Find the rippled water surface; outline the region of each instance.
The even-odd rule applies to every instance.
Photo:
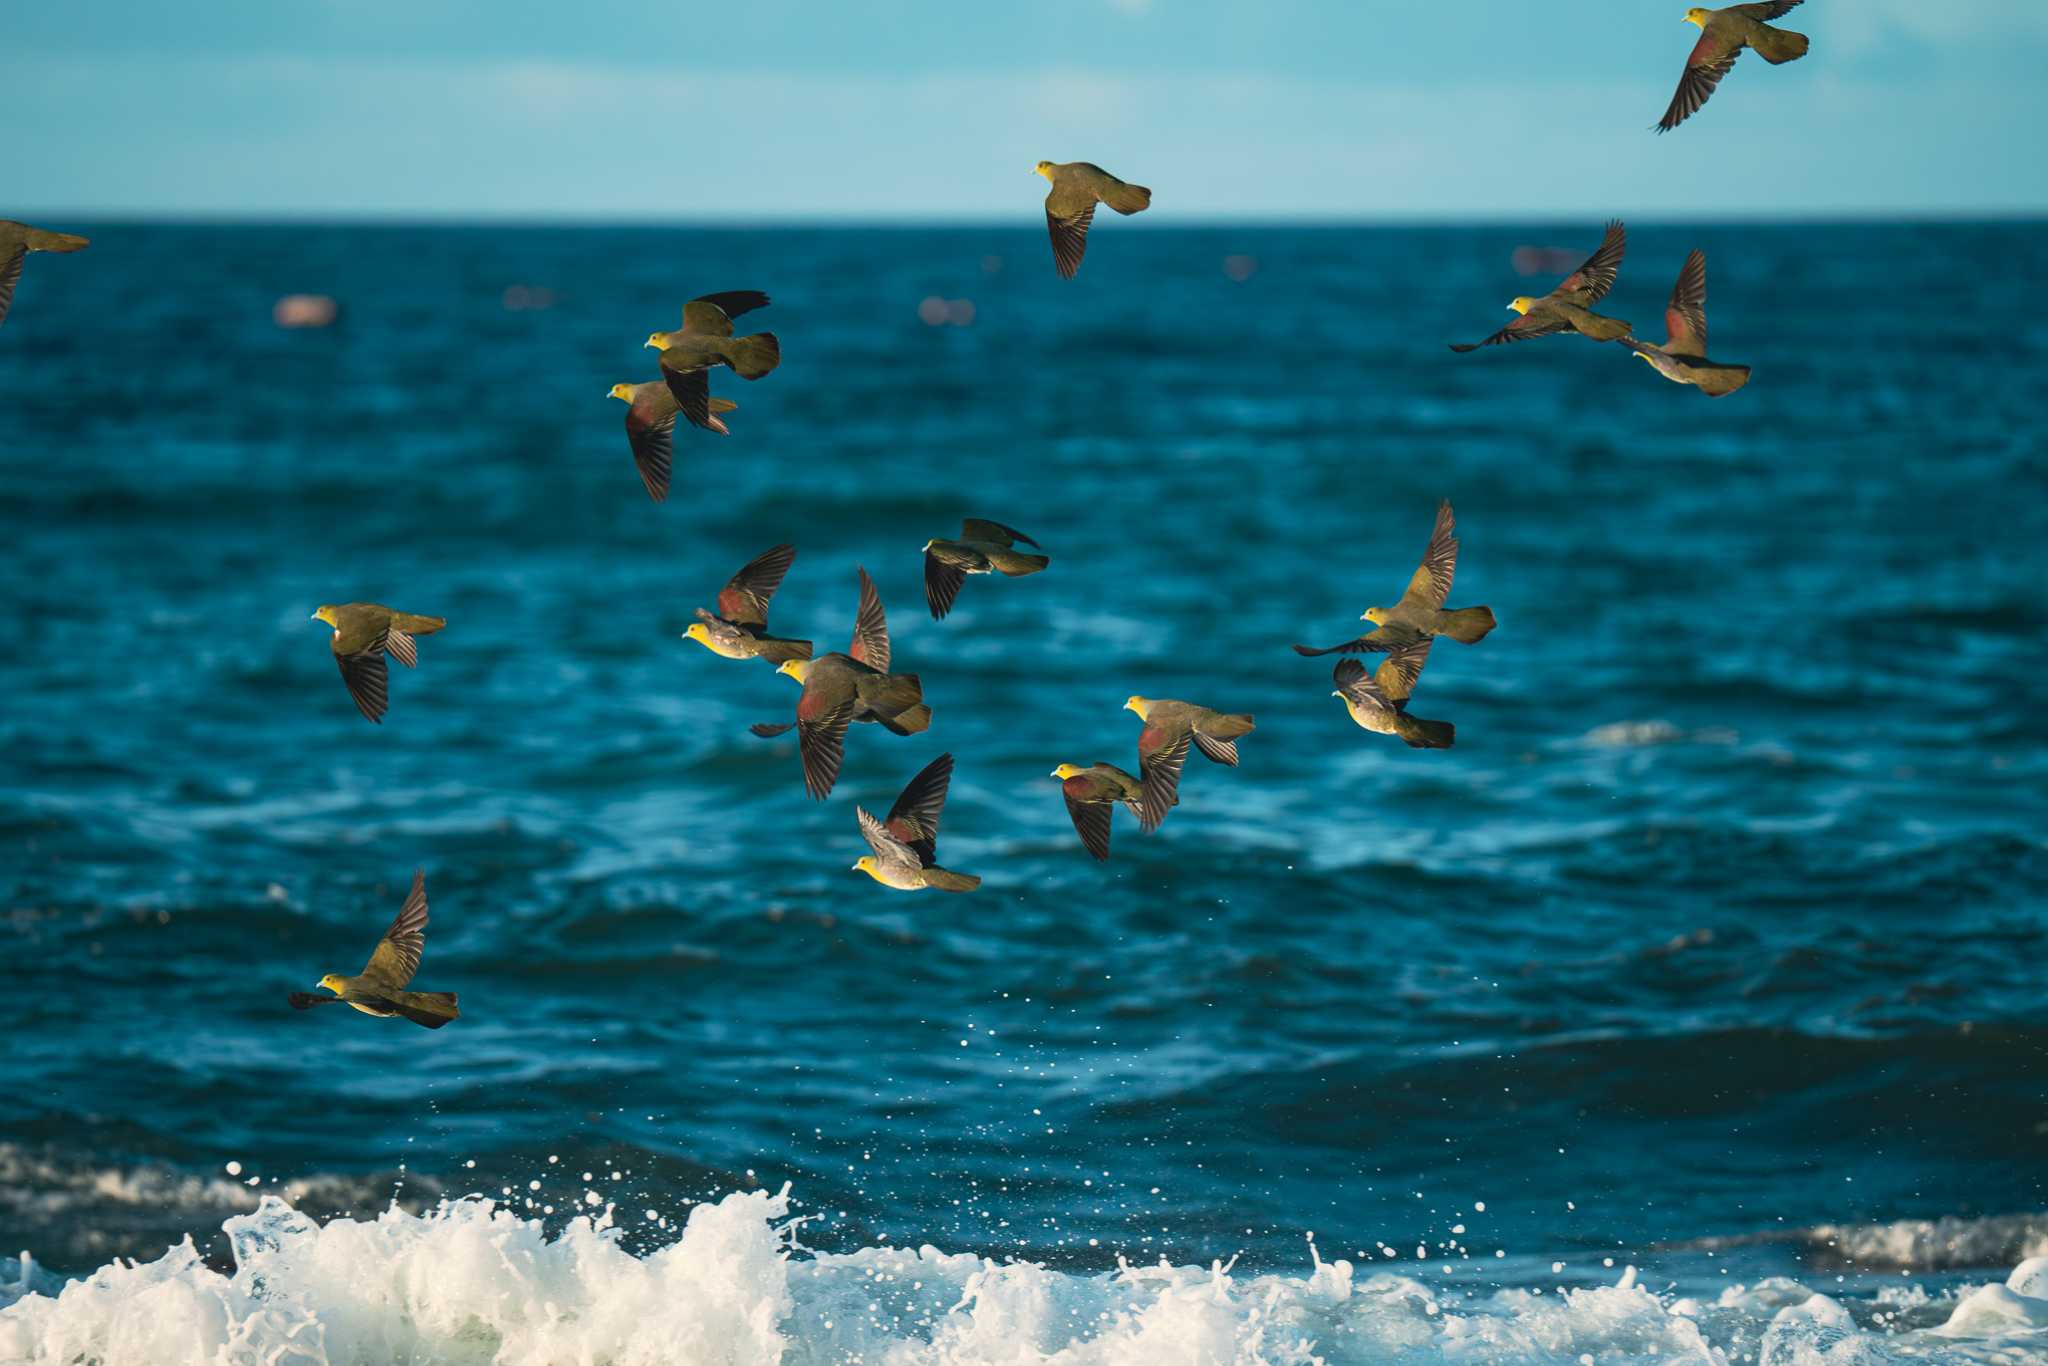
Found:
[[[1476,1292],[1619,1274],[1710,1288],[1724,1273],[1858,1274],[1823,1226],[1950,1218],[1990,1247],[1868,1255],[1883,1275],[2009,1265],[2041,1238],[2048,1108],[2042,685],[2046,231],[2040,225],[1640,227],[1608,310],[1653,335],[1680,259],[1707,250],[1714,356],[1757,368],[1748,390],[1714,401],[1575,336],[1452,357],[1505,318],[1517,245],[1591,249],[1598,224],[1406,230],[1149,230],[1103,221],[1079,280],[1058,282],[1039,231],[729,231],[91,226],[90,252],[31,260],[0,342],[0,573],[12,647],[0,656],[6,1047],[0,1054],[0,1246],[76,1272],[193,1234],[219,1258],[221,1218],[296,1180],[323,1212],[482,1190],[557,1225],[593,1181],[646,1243],[697,1199],[789,1182],[812,1249],[936,1246],[1093,1273],[1129,1260],[1305,1269],[1307,1245],[1418,1275],[1418,1247]],[[792,712],[792,684],[677,638],[734,567],[781,539],[800,547],[774,625],[844,649],[859,564],[879,580],[901,669],[921,674],[936,723],[912,740],[859,726],[831,801],[804,798],[794,744],[745,732]],[[1464,537],[1453,602],[1492,605],[1502,625],[1480,645],[1436,647],[1414,709],[1457,723],[1456,749],[1421,753],[1354,728],[1296,642],[1333,643],[1406,582],[1444,495]],[[763,382],[713,381],[740,404],[730,438],[679,432],[675,498],[657,507],[640,492],[608,386],[655,374],[640,341],[696,292],[759,287],[786,363]],[[1237,771],[1190,760],[1179,810],[1153,838],[1119,814],[1110,864],[1083,855],[1048,772],[1060,761],[1134,763],[1133,692],[1256,713]],[[356,969],[421,865],[434,908],[419,987],[460,992],[464,1018],[443,1032],[284,1004],[325,971]],[[877,809],[942,749],[957,756],[942,861],[987,879],[973,897],[897,896],[853,872],[856,802]],[[373,728],[350,707],[311,608],[361,598],[448,617]],[[1043,541],[1052,569],[1020,581],[971,580],[943,624],[923,611],[918,547],[970,515],[999,518]],[[280,331],[270,305],[291,290],[335,295],[337,327]],[[970,325],[921,322],[928,297],[973,301]]]

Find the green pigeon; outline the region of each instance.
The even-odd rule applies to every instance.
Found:
[[[1710,397],[1726,396],[1748,383],[1751,367],[1713,362],[1706,357],[1707,326],[1704,314],[1705,292],[1705,262],[1703,252],[1696,249],[1688,255],[1674,287],[1666,312],[1667,343],[1659,346],[1628,337],[1622,343],[1659,372],[1676,383],[1693,385]]]
[[[1057,273],[1068,280],[1077,274],[1085,251],[1087,235],[1098,203],[1106,203],[1119,214],[1132,215],[1150,207],[1152,191],[1146,187],[1129,184],[1090,162],[1056,163],[1041,159],[1033,170],[1046,179],[1051,185],[1044,204]]]
[[[874,583],[862,567],[859,573],[860,599],[853,640],[847,653],[832,652],[815,659],[789,659],[777,669],[803,686],[795,721],[806,790],[813,798],[823,800],[833,788],[842,762],[846,732],[852,721],[876,723],[898,735],[919,734],[931,724],[931,709],[924,704],[918,676],[890,674],[891,652],[882,605]],[[757,725],[750,728],[758,735],[773,735],[789,728]]]
[[[1107,861],[1109,854],[1113,808],[1120,804],[1143,822],[1143,787],[1139,779],[1119,767],[1104,762],[1085,767],[1063,762],[1049,775],[1061,781],[1064,800],[1071,820],[1087,852],[1099,861]]]
[[[379,725],[388,703],[387,654],[409,668],[417,666],[415,637],[438,632],[446,626],[445,618],[403,613],[371,602],[320,606],[312,616],[334,628],[330,645],[348,691],[364,718]]]
[[[1156,830],[1172,807],[1178,804],[1177,788],[1190,743],[1213,762],[1233,767],[1238,764],[1237,739],[1255,728],[1252,715],[1226,714],[1182,701],[1131,696],[1124,705],[1144,722],[1138,742],[1143,788],[1138,814],[1141,829],[1148,833]]]
[[[970,892],[980,885],[981,877],[949,871],[935,864],[939,821],[947,795],[953,764],[950,752],[939,756],[911,779],[883,821],[857,806],[856,816],[863,837],[873,852],[858,859],[850,870],[864,872],[887,887],[904,891],[934,889],[952,892]]]
[[[47,231],[13,220],[0,219],[0,324],[5,322],[27,255],[32,252],[71,253],[88,247],[89,240],[82,236]]]
[[[1690,7],[1682,19],[1699,27],[1702,34],[1687,59],[1680,83],[1664,116],[1655,127],[1660,134],[1672,130],[1700,109],[1731,69],[1745,46],[1756,51],[1764,60],[1776,66],[1805,56],[1810,43],[1806,35],[1770,26],[1766,21],[1781,18],[1804,0],[1768,0],[1719,8]]]
[[[455,992],[418,992],[407,989],[421,962],[428,911],[422,871],[416,871],[411,891],[360,974],[353,976],[337,973],[326,973],[316,985],[334,994],[325,998],[308,993],[290,993],[289,1004],[302,1010],[325,1004],[344,1003],[361,1012],[382,1018],[401,1017],[433,1030],[460,1016]]]
[[[924,546],[924,581],[928,606],[935,621],[949,614],[967,575],[999,572],[1011,578],[1041,572],[1050,563],[1047,556],[1021,553],[1012,548],[1019,541],[1038,549],[1040,544],[1023,533],[993,521],[971,518],[963,520],[959,540],[930,539]]]
[[[1614,341],[1631,334],[1630,324],[1591,312],[1592,307],[1612,289],[1625,252],[1625,227],[1619,220],[1609,221],[1601,244],[1587,261],[1548,294],[1542,297],[1518,296],[1507,306],[1520,316],[1478,344],[1452,344],[1450,349],[1462,354],[1487,346],[1574,331],[1598,341]]]
[[[793,545],[781,544],[767,550],[737,571],[720,591],[716,613],[696,608],[697,622],[687,627],[683,638],[695,640],[719,656],[731,659],[761,658],[776,663],[810,658],[814,649],[810,641],[775,637],[766,634],[768,605],[797,554]]]
[[[770,303],[767,294],[746,290],[715,293],[693,299],[683,307],[683,326],[675,331],[651,333],[644,346],[660,350],[660,371],[681,413],[692,425],[716,431],[724,430],[711,416],[708,369],[726,365],[746,380],[757,380],[772,371],[780,362],[779,342],[772,332],[735,337],[732,319]]]
[[[1341,698],[1354,723],[1374,733],[1397,735],[1413,748],[1450,748],[1456,731],[1450,723],[1426,720],[1408,715],[1407,707],[1434,639],[1428,636],[1394,649],[1371,676],[1357,659],[1340,659],[1333,670],[1334,696]]]
[[[1445,604],[1451,589],[1459,548],[1451,502],[1441,501],[1435,524],[1421,563],[1401,597],[1392,608],[1369,607],[1360,618],[1374,623],[1374,631],[1332,647],[1313,648],[1298,644],[1293,647],[1298,654],[1311,657],[1335,653],[1384,652],[1416,640],[1444,635],[1465,644],[1475,643],[1495,628],[1495,616],[1487,606],[1447,610]]]

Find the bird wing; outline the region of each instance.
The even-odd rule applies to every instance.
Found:
[[[1043,548],[1034,540],[1020,531],[1000,523],[984,519],[970,518],[963,520],[961,539],[965,541],[991,542],[1008,547],[1019,541],[1036,548]]]
[[[725,424],[711,416],[707,373],[704,369],[678,370],[664,362],[660,367],[664,381],[682,415],[694,426],[724,434],[730,434]]]
[[[799,700],[797,726],[800,754],[806,790],[812,797],[822,800],[831,792],[842,764],[846,734],[855,708],[852,693],[832,701],[821,694],[815,697],[807,686],[805,696]]]
[[[732,319],[769,304],[769,296],[759,291],[744,290],[719,292],[697,297],[685,304],[683,312],[683,331],[713,336],[732,336],[733,330]]]
[[[1764,0],[1760,3],[1751,3],[1728,6],[1724,11],[1762,22],[1780,18],[1801,4],[1804,0]]]
[[[1139,737],[1140,768],[1143,785],[1141,828],[1149,833],[1157,829],[1172,806],[1177,804],[1177,788],[1192,739],[1192,732],[1185,730],[1171,736],[1148,725]]]
[[[1401,599],[1402,605],[1431,610],[1443,608],[1451,590],[1459,547],[1455,532],[1452,504],[1446,499],[1441,501],[1431,537],[1421,561]]]
[[[1704,314],[1705,292],[1705,265],[1703,252],[1695,248],[1688,256],[1677,279],[1667,307],[1666,320],[1668,339],[1665,350],[1670,353],[1706,356],[1707,323]]]
[[[403,989],[415,975],[422,955],[428,907],[424,886],[423,870],[416,870],[409,895],[370,957],[361,975],[395,990]]]
[[[1720,82],[1732,68],[1740,54],[1740,45],[1731,46],[1721,36],[1704,31],[1688,58],[1677,89],[1665,113],[1656,126],[1658,133],[1668,132],[1683,122],[1705,104]]]
[[[863,808],[856,806],[856,815],[863,838],[880,861],[918,868],[930,866],[930,860],[923,857],[914,849],[897,838],[879,821]]]
[[[1403,703],[1412,695],[1434,641],[1433,637],[1423,636],[1390,652],[1372,676],[1372,684],[1389,703]]]
[[[1571,325],[1566,321],[1524,313],[1478,344],[1452,344],[1450,349],[1461,354],[1488,346],[1546,336],[1569,330]]]
[[[864,568],[859,568],[860,595],[855,628],[849,652],[851,658],[880,672],[888,673],[891,651],[884,610],[876,587]]]
[[[673,429],[679,406],[674,394],[665,386],[642,385],[627,409],[625,427],[635,463],[651,500],[659,503],[666,499],[670,484],[673,454]]]
[[[718,596],[718,612],[727,622],[765,628],[769,604],[795,557],[795,547],[785,543],[773,547],[753,559],[730,578]]]
[[[922,866],[931,866],[935,859],[939,821],[947,796],[953,765],[951,753],[943,753],[913,777],[891,808],[885,824],[889,833],[916,853]]]
[[[1093,192],[1070,183],[1063,185],[1056,180],[1045,201],[1047,222],[1058,275],[1071,279],[1077,273],[1085,251],[1086,239],[1097,205]]]
[[[1075,829],[1088,853],[1098,860],[1108,860],[1113,811],[1109,802],[1088,800],[1093,788],[1086,778],[1078,775],[1063,782],[1063,794],[1069,815]],[[1077,788],[1083,795],[1077,798]]]
[[[0,258],[0,322],[4,322],[9,310],[14,293],[20,277],[27,252],[25,246],[19,246],[4,258]]]
[[[1338,662],[1333,671],[1333,683],[1338,691],[1357,705],[1388,711],[1394,710],[1394,704],[1357,660],[1346,658]]]
[[[368,649],[352,653],[337,653],[335,657],[349,694],[363,716],[373,723],[379,723],[388,706],[388,671],[381,636],[379,641]]]
[[[927,549],[924,558],[924,582],[928,605],[934,620],[943,619],[951,610],[966,579],[964,570],[939,558]]]
[[[1614,284],[1625,253],[1625,225],[1619,220],[1612,220],[1607,224],[1601,244],[1582,266],[1564,279],[1551,293],[1552,298],[1569,297],[1572,301],[1588,307],[1597,302],[1609,292]]]

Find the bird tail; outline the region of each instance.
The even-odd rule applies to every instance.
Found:
[[[1613,341],[1630,337],[1632,333],[1632,324],[1621,320],[1590,315],[1578,330],[1597,341]]]
[[[1451,723],[1421,719],[1400,711],[1395,718],[1396,733],[1412,748],[1445,749],[1452,747],[1456,729]]]
[[[878,722],[894,733],[901,735],[917,734],[927,729],[931,720],[931,709],[922,702],[921,680],[915,675],[890,675],[883,686],[870,700],[870,706]]]
[[[924,870],[924,886],[950,892],[968,892],[978,888],[982,880],[979,876],[962,874],[936,867],[929,867]]]
[[[1213,721],[1205,723],[1203,734],[1210,738],[1221,740],[1233,740],[1255,729],[1253,717],[1249,714],[1220,715]]]
[[[780,364],[779,341],[773,332],[763,333],[729,339],[726,346],[728,365],[745,380],[757,380],[773,370]]]
[[[409,1020],[426,1028],[437,1029],[459,1016],[456,993],[442,992],[401,992],[390,997],[388,1002],[396,1012]]]
[[[994,568],[1008,576],[1023,576],[1041,571],[1049,565],[1049,557],[997,549],[988,552],[987,557]]]
[[[1741,365],[1714,365],[1693,368],[1691,372],[1697,387],[1710,397],[1720,397],[1734,392],[1744,386],[1750,378],[1750,367]]]
[[[722,413],[735,411],[738,407],[737,403],[728,399],[713,397],[709,399],[708,408],[711,413]]]
[[[26,236],[26,247],[32,251],[67,253],[77,251],[89,246],[89,239],[83,236],[32,229]]]
[[[1441,634],[1464,644],[1474,644],[1496,628],[1496,618],[1488,606],[1450,610],[1443,613]]]
[[[1809,37],[1800,33],[1759,24],[1749,45],[1771,64],[1782,64],[1805,56],[1809,47]]]
[[[1103,195],[1103,201],[1120,214],[1131,215],[1149,208],[1152,192],[1146,187],[1124,183],[1120,183]]]
[[[810,660],[813,656],[813,645],[811,641],[768,637],[759,637],[755,645],[758,657],[777,664],[793,660]]]
[[[393,613],[392,625],[410,636],[428,635],[439,631],[447,625],[445,618],[404,613]]]

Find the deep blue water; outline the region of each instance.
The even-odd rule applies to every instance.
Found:
[[[88,253],[31,259],[0,342],[4,738],[0,1244],[75,1271],[219,1225],[201,1189],[184,1205],[107,1194],[121,1179],[357,1177],[563,1201],[600,1165],[637,1209],[789,1180],[814,1248],[923,1243],[1099,1270],[1116,1257],[1296,1266],[1307,1234],[1343,1253],[1457,1241],[1511,1284],[1622,1255],[1668,1278],[1714,1274],[1697,1239],[1787,1235],[1835,1224],[2019,1215],[2048,1206],[2043,634],[2047,232],[2042,224],[1638,227],[1609,310],[1652,335],[1683,253],[1707,250],[1714,356],[1756,367],[1747,390],[1714,402],[1577,337],[1451,356],[1504,320],[1518,244],[1591,249],[1598,223],[1390,230],[1148,230],[1102,221],[1079,280],[1058,282],[1038,229],[688,231],[91,225]],[[792,684],[677,638],[736,566],[781,539],[800,547],[773,623],[844,649],[859,563],[880,582],[900,668],[921,674],[937,721],[913,740],[858,726],[832,800],[805,800],[793,743],[745,733],[792,710]],[[1417,753],[1353,727],[1296,641],[1331,643],[1407,582],[1440,496],[1455,500],[1463,542],[1454,603],[1492,605],[1501,627],[1479,646],[1438,645],[1415,707],[1458,725],[1455,750]],[[607,387],[654,376],[641,340],[694,293],[766,288],[786,362],[764,382],[713,381],[741,404],[730,439],[680,431],[673,501],[642,495]],[[1108,866],[1081,853],[1048,770],[1063,760],[1134,763],[1133,692],[1257,714],[1235,772],[1191,759],[1174,818],[1148,839],[1121,813]],[[355,971],[420,865],[433,900],[421,988],[459,991],[464,1018],[442,1032],[284,1003],[326,970]],[[987,880],[973,897],[899,896],[857,875],[854,803],[878,808],[942,749],[958,757],[942,861]],[[363,598],[448,617],[373,728],[349,706],[312,607]],[[1013,523],[1044,543],[1052,569],[1017,582],[972,579],[944,624],[923,612],[919,547],[971,514]],[[279,331],[270,304],[290,290],[334,294],[345,316],[328,331]],[[971,298],[972,326],[925,326],[918,303]],[[551,290],[551,308],[508,310],[508,286]]]

